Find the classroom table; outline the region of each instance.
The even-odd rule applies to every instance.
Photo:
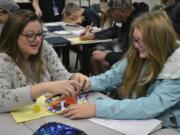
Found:
[[[56,115],[45,117],[30,121],[19,124],[16,124],[10,113],[3,113],[5,114],[0,114],[0,135],[10,135],[14,134],[19,135],[31,135],[42,125],[49,122],[58,122],[72,126],[80,129],[84,131],[89,135],[123,135],[123,134],[117,131],[105,127],[92,122],[87,119],[73,120],[68,119],[63,117],[60,115]],[[162,129],[158,131],[150,135],[180,135],[180,133],[172,129]],[[107,98],[106,96],[100,93],[94,92],[96,93],[90,93],[88,96],[88,101],[91,103],[95,103],[95,102],[98,97]]]
[[[0,135],[14,135],[12,134],[17,135],[32,135],[33,133],[33,131],[28,128],[24,123],[18,124],[14,121],[10,113],[3,113],[5,114],[0,114]]]
[[[99,39],[82,41],[74,42],[72,40],[73,38],[77,38],[80,36],[77,34],[72,33],[72,31],[78,31],[85,30],[85,28],[81,26],[75,25],[70,24],[62,22],[54,22],[52,23],[45,23],[43,26],[44,30],[46,31],[45,35],[45,39],[47,38],[62,37],[70,41],[70,43],[62,44],[53,44],[54,47],[61,47],[62,49],[62,62],[68,70],[69,68],[69,63],[70,59],[69,54],[70,46],[77,46],[81,45],[83,48],[83,55],[84,53],[83,61],[87,62],[86,54],[87,56],[87,49],[90,48],[86,46],[93,46],[99,43],[107,43],[112,41],[112,39],[107,39],[99,40]],[[64,30],[65,32],[69,32],[69,34],[58,34],[54,32],[56,31],[50,32],[48,29],[48,27],[59,26],[59,28],[57,28],[57,30],[61,27],[65,29]],[[87,67],[86,65],[85,67]],[[86,68],[85,70],[87,70]],[[83,68],[83,65],[82,66]]]

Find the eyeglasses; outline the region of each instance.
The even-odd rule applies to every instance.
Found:
[[[0,9],[0,13],[3,14],[7,14],[8,12],[4,10]]]
[[[44,32],[40,32],[36,34],[25,34],[21,33],[21,35],[27,37],[27,40],[30,42],[34,42],[38,36],[41,40],[42,39],[44,38]]]
[[[136,44],[141,45],[139,46],[143,46],[143,42],[142,41],[135,38],[133,38],[131,42],[135,45]]]

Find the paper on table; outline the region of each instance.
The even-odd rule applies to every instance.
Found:
[[[86,30],[75,30],[71,31],[72,34],[77,35],[79,36],[81,33],[85,31]]]
[[[53,113],[47,110],[45,100],[45,98],[46,97],[42,96],[38,98],[36,102],[40,105],[40,112],[34,112],[34,104],[30,105],[18,110],[11,113],[16,122],[23,122],[31,120],[36,119],[47,116],[54,115],[56,114],[54,113]]]
[[[49,23],[44,23],[44,26],[56,26],[60,25],[65,26],[67,24],[63,22],[51,22]]]
[[[68,35],[72,33],[69,31],[62,30],[60,31],[54,31],[55,34],[62,35]]]
[[[76,38],[69,38],[67,39],[71,41],[71,44],[90,44],[97,43],[108,42],[112,41],[112,39],[108,39],[96,40],[80,40],[80,38],[78,37],[74,37]]]
[[[82,30],[75,30],[71,31],[72,34],[77,35],[79,36],[81,33],[85,31],[85,29],[80,29]],[[101,30],[101,28],[95,27],[93,27],[93,31],[91,32],[97,32]]]
[[[106,119],[94,118],[90,118],[92,119],[88,119],[91,121],[104,126],[112,129],[118,131],[127,135],[147,135],[152,132],[156,131],[162,127],[161,122],[161,121],[156,119],[142,120],[118,120]]]

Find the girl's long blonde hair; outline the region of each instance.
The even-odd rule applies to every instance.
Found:
[[[145,95],[148,88],[150,84],[152,84],[156,79],[158,75],[161,71],[162,70],[167,59],[174,51],[177,47],[176,42],[176,35],[171,23],[168,17],[164,11],[158,10],[160,11],[156,11],[148,13],[147,13],[137,18],[133,23],[131,27],[130,34],[130,41],[133,37],[133,33],[135,28],[136,28],[141,32],[142,36],[142,41],[148,53],[148,58],[144,59],[139,58],[139,53],[138,51],[131,42],[132,45],[130,47],[126,55],[128,63],[127,68],[124,75],[124,80],[122,88],[124,88],[128,96],[131,97],[134,92],[136,93],[137,97],[140,97]]]

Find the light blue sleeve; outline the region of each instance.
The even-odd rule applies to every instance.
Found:
[[[147,96],[135,99],[114,100],[113,99],[109,100],[101,99],[103,100],[97,100],[96,103],[96,117],[102,117],[116,119],[143,119],[154,118],[158,116],[162,113],[174,106],[178,104],[180,101],[180,79],[175,79],[173,80],[161,80],[156,81],[156,83],[149,88],[153,91],[148,95]]]
[[[126,59],[122,59],[124,60],[120,61],[112,66],[112,68],[104,73],[100,74],[101,75],[94,76],[90,78],[91,82],[91,87],[90,89],[94,91],[95,91],[112,90],[116,88],[121,85],[123,78],[124,72],[126,68],[127,64],[127,60]]]

